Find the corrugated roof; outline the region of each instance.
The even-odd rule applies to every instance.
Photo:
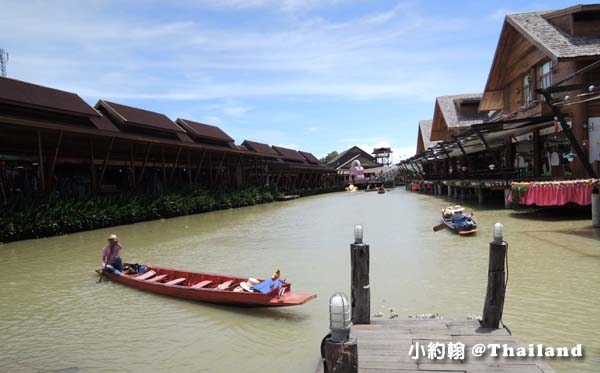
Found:
[[[247,140],[246,140],[241,144],[246,147],[251,151],[262,154],[267,155],[278,156],[278,153],[273,150],[268,144],[261,143]]]
[[[97,108],[102,107],[112,113],[114,118],[125,125],[131,125],[144,127],[156,130],[174,133],[185,133],[185,131],[178,126],[166,116],[163,114],[111,102],[100,100],[96,105]]]
[[[432,141],[430,140],[433,121],[434,120],[422,120],[420,121],[419,122],[419,127],[423,141],[424,148],[425,150],[435,145],[441,141]]]
[[[100,115],[80,97],[77,94],[56,89],[46,87],[17,80],[4,77],[0,77],[0,100],[9,104],[40,109],[45,109],[60,112],[88,117],[96,117]]]
[[[178,118],[175,122],[182,127],[193,137],[203,138],[205,139],[214,140],[226,143],[233,143],[234,139],[229,136],[222,130],[218,127],[215,126],[197,122],[186,119]]]
[[[305,158],[297,151],[295,150],[277,146],[274,146],[273,144],[272,148],[285,160],[300,162],[304,163],[305,162],[306,162]]]
[[[564,32],[543,17],[554,13],[554,11],[541,11],[535,12],[512,14],[506,16],[506,21],[514,27],[526,37],[539,47],[545,50],[552,55],[555,59],[562,58],[568,58],[586,56],[600,56],[600,37],[586,36],[572,36]]]
[[[473,124],[482,123],[487,117],[487,113],[481,113],[469,116],[463,115],[460,111],[460,106],[461,102],[469,103],[473,103],[481,100],[482,93],[475,93],[471,94],[466,94],[443,96],[437,97],[436,100],[439,106],[440,110],[448,128],[457,127],[469,126]]]
[[[315,165],[319,165],[321,164],[319,160],[311,153],[302,151],[298,151],[306,160],[309,163]]]

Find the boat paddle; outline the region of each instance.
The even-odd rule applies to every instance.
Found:
[[[436,232],[444,228],[447,225],[444,223],[442,223],[438,225],[433,227],[433,231]]]

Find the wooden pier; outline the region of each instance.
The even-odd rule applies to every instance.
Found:
[[[401,373],[416,372],[469,372],[544,373],[555,372],[546,362],[540,359],[528,358],[505,358],[483,357],[476,358],[471,355],[471,347],[478,344],[506,344],[511,347],[526,346],[515,341],[506,329],[482,329],[476,320],[458,321],[439,319],[396,318],[398,319],[372,319],[370,324],[352,326],[351,335],[358,342],[358,364],[359,372],[372,373],[380,373],[397,372]],[[450,342],[465,344],[464,359],[428,359],[426,354],[414,360],[409,353],[411,346],[425,346],[425,352],[430,342],[439,342],[446,345]],[[323,372],[323,367],[321,363],[316,372]]]

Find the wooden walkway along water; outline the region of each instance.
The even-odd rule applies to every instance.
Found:
[[[493,372],[520,373],[545,373],[554,372],[547,362],[537,358],[514,358],[491,357],[472,357],[471,347],[478,344],[506,344],[514,348],[527,345],[516,342],[506,329],[484,329],[479,327],[479,322],[475,320],[458,321],[438,319],[399,318],[401,319],[373,319],[370,324],[352,326],[351,336],[357,339],[358,347],[358,360],[359,372],[370,373],[387,373],[396,372],[400,373],[419,372],[470,372],[474,373]],[[440,360],[427,358],[427,345],[431,342],[439,342],[446,345],[450,342],[465,344],[465,358],[458,360],[445,358]],[[417,342],[421,346],[425,346],[425,355],[415,360],[409,354],[411,346],[417,346]],[[321,363],[317,372],[323,372],[323,367]]]

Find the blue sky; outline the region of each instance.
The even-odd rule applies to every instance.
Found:
[[[0,0],[0,47],[10,52],[7,76],[78,93],[92,105],[101,98],[164,113],[173,119],[182,117],[219,126],[239,143],[247,139],[309,151],[320,157],[332,150],[340,151],[357,144],[369,152],[375,146],[392,146],[396,157],[414,155],[418,120],[432,118],[435,96],[483,91],[505,13],[564,8],[578,3],[563,1],[414,1],[284,0],[78,1],[24,1]]]

